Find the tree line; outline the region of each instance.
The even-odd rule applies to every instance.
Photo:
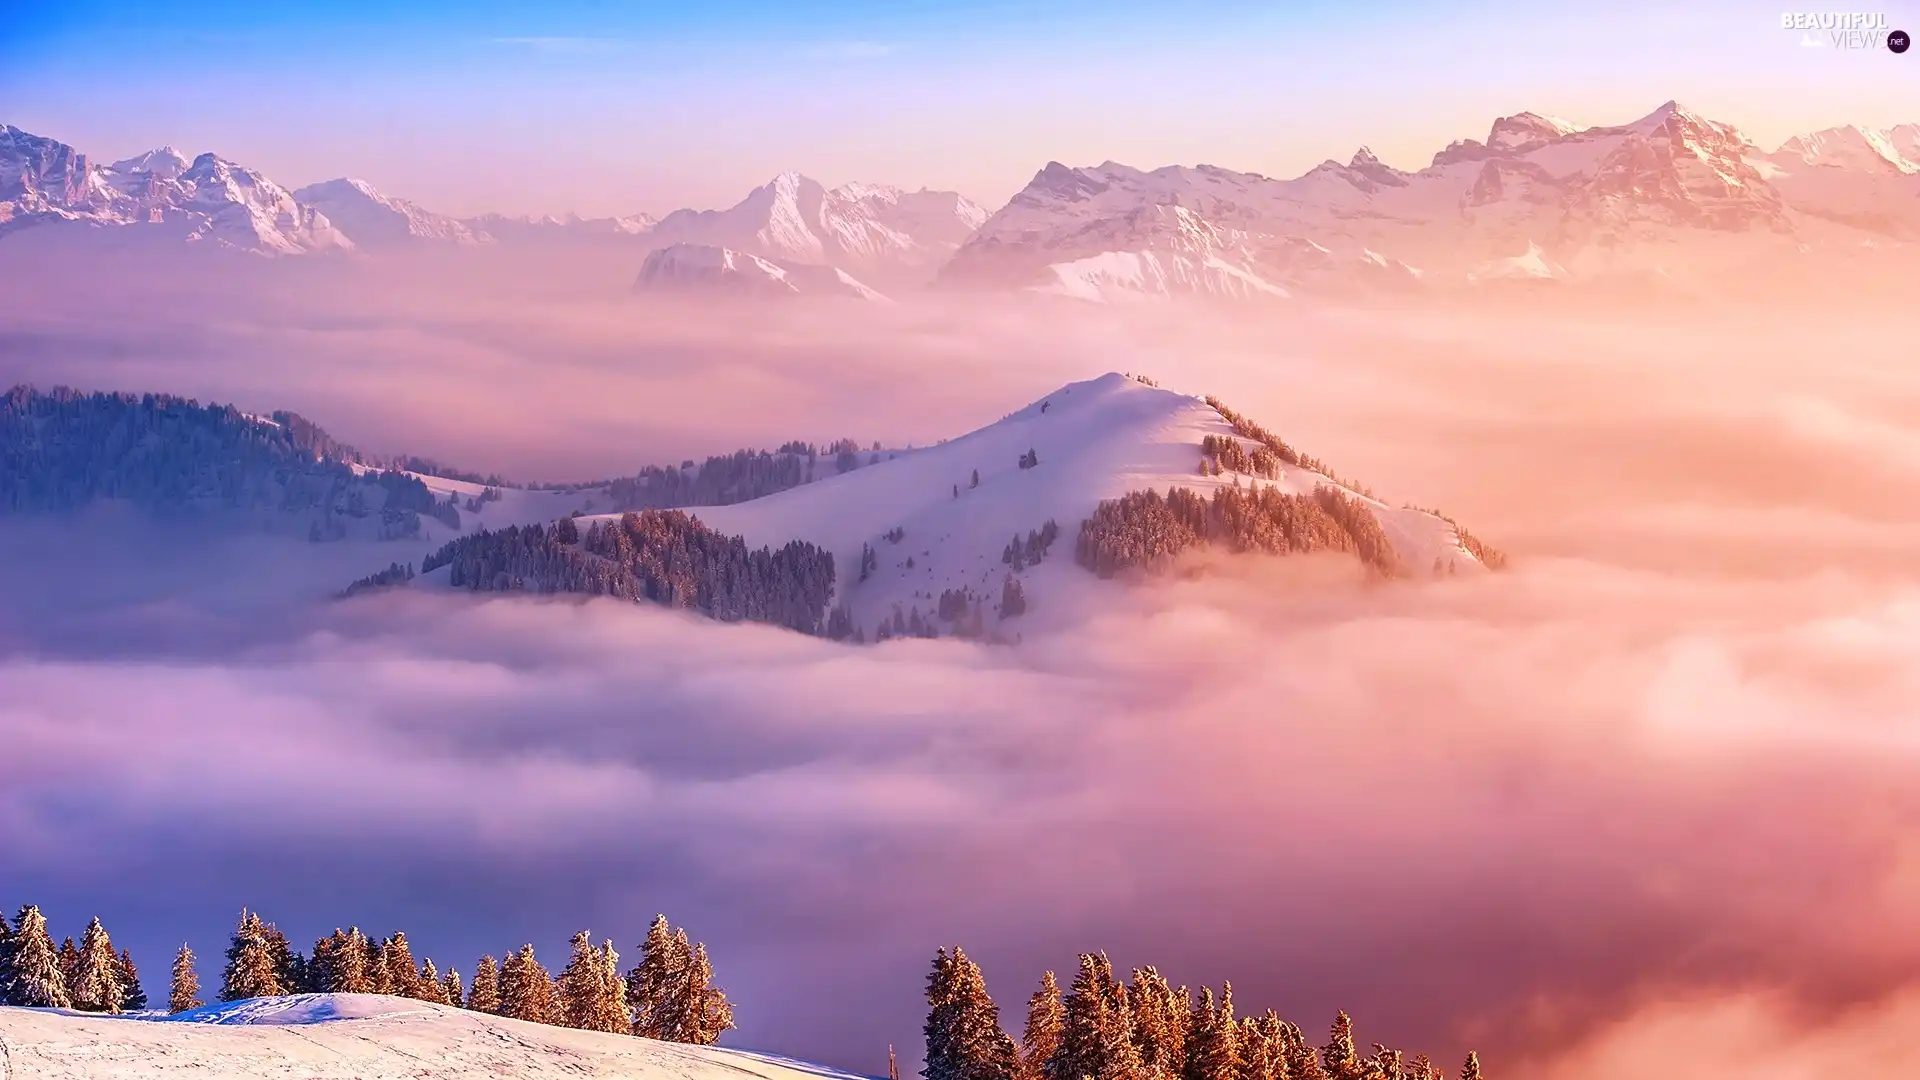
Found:
[[[477,961],[469,985],[453,967],[441,972],[431,957],[416,963],[408,937],[400,930],[375,942],[356,927],[318,938],[308,954],[293,949],[285,933],[253,911],[243,911],[226,951],[217,1000],[227,1002],[302,993],[366,993],[399,996],[521,1020],[709,1046],[735,1025],[732,1003],[717,986],[705,946],[657,915],[639,946],[639,962],[623,973],[611,939],[594,945],[587,930],[573,936],[568,964],[555,976],[538,959],[531,943],[505,953],[503,962],[488,954]],[[0,1005],[73,1009],[111,1014],[147,1011],[148,1001],[129,952],[116,952],[98,917],[92,920],[77,947],[70,937],[56,949],[41,910],[28,904],[11,925],[0,915]],[[180,1014],[203,1006],[196,953],[183,943],[171,967],[167,1012]]]
[[[97,917],[90,921],[78,946],[70,935],[56,949],[46,920],[36,905],[21,907],[11,925],[0,912],[0,1005],[64,1008],[90,1012],[115,1013],[144,1010],[148,1004],[134,961],[127,950],[115,951],[109,935]]]
[[[873,464],[881,460],[878,442],[864,456],[857,441],[846,437],[824,447],[798,440],[788,441],[775,451],[744,449],[721,455],[713,455],[698,463],[688,458],[679,465],[649,465],[628,476],[585,482],[533,484],[533,490],[580,491],[604,490],[614,512],[731,504],[751,500]]]
[[[344,445],[295,413],[275,412],[270,419],[251,416],[234,408],[165,394],[85,393],[61,386],[45,393],[23,384],[0,396],[0,512],[71,511],[101,499],[125,500],[148,510],[170,511],[199,506],[315,514],[309,536],[318,541],[345,536],[345,519],[379,517],[377,535],[384,540],[418,535],[420,514],[459,527],[458,509],[437,500],[419,479]]]
[[[1333,551],[1353,554],[1372,571],[1390,577],[1402,572],[1390,541],[1366,503],[1334,487],[1322,484],[1310,495],[1292,495],[1270,487],[1243,488],[1235,486],[1216,488],[1211,499],[1186,488],[1170,488],[1164,497],[1152,489],[1101,502],[1091,517],[1082,522],[1074,556],[1080,565],[1106,579],[1126,571],[1159,569],[1187,549],[1218,545],[1235,552],[1298,553]]]
[[[937,951],[926,985],[925,1080],[1445,1080],[1445,1073],[1425,1055],[1412,1055],[1376,1042],[1368,1054],[1358,1045],[1350,1017],[1343,1011],[1334,1018],[1327,1043],[1316,1048],[1301,1029],[1269,1010],[1259,1015],[1236,1016],[1231,983],[1224,984],[1218,996],[1208,987],[1195,994],[1185,986],[1175,987],[1152,966],[1135,969],[1129,982],[1120,981],[1104,953],[1081,953],[1076,977],[1063,995],[1053,972],[1044,973],[1037,991],[1029,998],[1024,1030],[1018,1044],[1005,1032],[979,966],[958,947]],[[1482,1080],[1477,1054],[1469,1052],[1457,1080]]]
[[[547,525],[515,526],[458,537],[422,561],[420,574],[448,565],[451,585],[475,591],[522,591],[612,596],[698,611],[718,620],[767,622],[816,635],[824,634],[835,574],[833,555],[811,544],[794,540],[778,549],[749,549],[741,537],[724,535],[679,510],[629,511],[613,522],[594,522],[583,534],[572,517]]]

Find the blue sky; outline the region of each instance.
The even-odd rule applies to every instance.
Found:
[[[43,4],[11,16],[0,38],[0,119],[111,159],[165,143],[190,153],[212,149],[293,185],[347,173],[446,211],[621,213],[729,203],[772,174],[792,167],[833,184],[851,179],[955,188],[989,203],[1002,201],[1047,161],[1208,162],[1287,176],[1367,143],[1388,162],[1415,168],[1452,138],[1482,135],[1493,116],[1528,108],[1597,123],[1630,119],[1674,96],[1771,142],[1798,130],[1849,121],[1878,124],[1920,119],[1920,57],[1801,49],[1778,25],[1778,3],[1617,4],[1553,8],[1505,2],[1454,5],[1069,2],[618,4],[558,0],[544,4]]]

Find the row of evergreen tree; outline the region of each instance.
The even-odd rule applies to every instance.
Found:
[[[99,918],[91,920],[78,945],[70,935],[56,949],[45,918],[35,905],[22,906],[12,924],[0,912],[0,1005],[69,1008],[91,1012],[114,1013],[144,1010],[148,1002],[129,951],[117,952]]]
[[[546,526],[516,526],[458,537],[422,561],[421,574],[450,565],[450,584],[476,591],[522,591],[612,596],[695,610],[719,620],[766,622],[817,635],[824,634],[835,574],[832,553],[798,540],[776,549],[749,549],[742,538],[719,533],[682,512],[651,510],[626,514],[612,523],[595,522],[583,535],[571,517]]]
[[[1300,1028],[1271,1012],[1236,1017],[1231,984],[1225,984],[1217,998],[1210,987],[1196,995],[1185,986],[1175,988],[1151,966],[1133,970],[1131,982],[1121,983],[1104,953],[1081,954],[1077,974],[1064,996],[1050,971],[1029,1000],[1024,1032],[1018,1044],[1004,1032],[981,970],[959,947],[937,951],[927,983],[925,1080],[1445,1080],[1443,1071],[1424,1055],[1411,1055],[1376,1042],[1371,1053],[1362,1053],[1346,1012],[1336,1015],[1327,1043],[1315,1048]],[[1481,1080],[1478,1055],[1469,1052],[1458,1080]]]
[[[1316,472],[1348,488],[1373,497],[1370,489],[1342,479],[1324,462],[1302,453],[1289,445],[1277,435],[1227,406],[1216,397],[1209,396],[1204,399],[1232,428],[1235,433],[1264,447],[1285,464]]]
[[[1218,545],[1235,552],[1298,553],[1325,551],[1352,553],[1375,573],[1392,577],[1402,572],[1389,539],[1366,504],[1334,487],[1322,484],[1312,495],[1292,495],[1270,487],[1242,488],[1237,484],[1215,489],[1211,500],[1186,488],[1171,488],[1164,497],[1151,489],[1102,502],[1082,525],[1076,544],[1076,562],[1104,578],[1127,571],[1157,569],[1187,549]]]
[[[698,463],[688,459],[677,466],[645,466],[633,475],[589,482],[533,485],[536,489],[567,491],[605,490],[615,512],[734,504],[768,495],[876,463],[882,458],[878,442],[865,453],[853,439],[841,439],[824,447],[794,439],[774,451],[746,449],[709,457]]]
[[[295,951],[284,933],[252,911],[243,911],[226,951],[218,1000],[235,1001],[300,993],[368,993],[400,996],[528,1021],[709,1046],[735,1025],[732,1004],[714,982],[708,951],[660,914],[650,925],[635,966],[623,974],[611,939],[595,947],[587,930],[574,935],[569,964],[555,977],[538,959],[531,943],[506,953],[503,963],[489,954],[479,959],[469,986],[452,967],[442,972],[430,957],[416,963],[404,931],[374,942],[356,927],[317,939],[308,955]],[[56,949],[41,910],[28,904],[11,924],[0,916],[0,1005],[63,1008],[105,1013],[140,1012],[149,1006],[130,952],[116,952],[99,918],[91,921],[77,946],[70,937]],[[175,1014],[203,1006],[194,950],[183,944],[172,965],[167,1009]]]

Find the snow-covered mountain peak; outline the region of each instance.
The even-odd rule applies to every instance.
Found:
[[[113,163],[109,168],[112,172],[125,174],[144,173],[159,179],[174,179],[187,170],[193,163],[169,144]]]
[[[1878,130],[1848,125],[1796,136],[1788,140],[1767,159],[1778,166],[1808,165],[1880,173],[1894,172],[1905,174],[1920,173],[1920,140],[1901,128]],[[1906,125],[1916,135],[1920,135],[1920,125]]]
[[[1519,152],[1548,143],[1576,130],[1575,126],[1563,120],[1523,111],[1494,121],[1485,145],[1494,150],[1506,152]]]
[[[491,237],[464,222],[428,211],[411,201],[382,195],[371,183],[357,178],[343,177],[310,185],[292,193],[299,202],[319,211],[357,246],[369,248],[389,247],[414,241],[432,241],[462,244],[491,242]]]
[[[932,615],[944,592],[998,600],[1010,575],[1019,578],[1036,616],[1061,610],[1074,590],[1100,586],[1074,560],[1074,537],[1101,502],[1141,491],[1181,487],[1209,496],[1219,488],[1256,486],[1302,496],[1338,482],[1307,467],[1282,464],[1271,476],[1201,474],[1203,441],[1238,442],[1244,437],[1207,401],[1113,373],[1059,387],[993,423],[930,447],[891,455],[867,466],[760,499],[696,511],[702,522],[756,546],[805,539],[835,553],[840,583],[837,600],[869,634],[896,609]],[[1402,564],[1423,570],[1443,558],[1471,567],[1454,526],[1436,516],[1353,494],[1376,518]],[[1015,563],[1004,557],[1010,541],[1044,530],[1052,521],[1055,540],[1047,554]],[[1009,622],[1009,635],[1026,624]]]
[[[984,210],[954,193],[923,190],[910,193],[888,185],[854,183],[831,189],[797,172],[784,172],[757,188],[738,204],[723,210],[678,210],[665,217],[650,233],[660,247],[690,244],[748,253],[780,263],[788,261],[838,267],[852,274],[892,274],[935,265],[964,241],[985,217]]]

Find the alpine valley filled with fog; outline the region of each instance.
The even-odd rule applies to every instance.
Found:
[[[783,173],[723,209],[635,205],[625,217],[449,215],[352,177],[272,177],[212,150],[97,157],[54,132],[0,126],[0,430],[0,1080],[138,1076],[820,1078],[921,1074],[929,1080],[1302,1080],[1905,1075],[1920,1011],[1915,712],[1920,684],[1920,382],[1911,323],[1920,231],[1920,124],[1832,127],[1764,146],[1720,119],[1671,103],[1580,122],[1520,111],[1393,166],[1365,148],[1286,180],[1210,165],[1044,163],[1008,202]]]

